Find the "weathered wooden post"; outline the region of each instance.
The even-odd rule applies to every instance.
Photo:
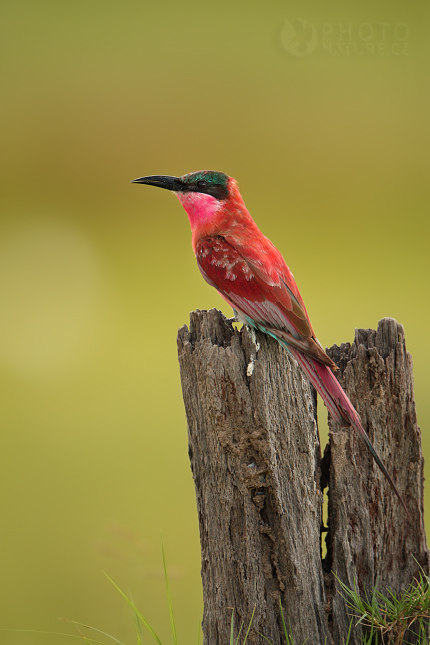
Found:
[[[249,644],[266,643],[260,632],[275,645],[283,643],[280,603],[296,645],[343,644],[350,620],[331,571],[335,571],[343,581],[353,587],[355,579],[361,591],[371,588],[379,578],[381,589],[388,585],[397,591],[407,586],[418,569],[417,560],[428,572],[428,557],[423,520],[423,459],[413,397],[412,362],[405,348],[403,328],[390,318],[380,322],[377,332],[357,330],[354,344],[331,348],[331,356],[340,367],[342,384],[358,410],[378,452],[388,466],[413,516],[412,525],[368,454],[353,434],[332,424],[329,448],[322,462],[316,417],[316,394],[294,361],[275,341],[262,334],[234,330],[219,311],[192,312],[189,326],[178,331],[178,349],[183,393],[188,423],[190,460],[195,483],[201,539],[204,608],[203,629],[205,645],[224,645],[229,642],[231,611],[234,607],[237,626],[243,621],[247,625],[255,608]],[[326,558],[322,560],[321,543],[323,493],[320,487],[329,484],[329,526]],[[349,643],[359,645],[358,630]]]

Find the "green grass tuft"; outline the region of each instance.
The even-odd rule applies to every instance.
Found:
[[[340,594],[344,599],[352,613],[352,617],[357,620],[356,626],[360,624],[366,629],[362,637],[362,645],[379,645],[387,642],[397,645],[408,644],[404,640],[405,633],[409,630],[418,630],[413,632],[418,639],[417,645],[428,645],[427,634],[430,615],[430,579],[421,568],[419,579],[415,579],[406,590],[397,596],[392,590],[388,589],[386,595],[377,590],[377,584],[372,592],[370,600],[361,598],[355,582],[352,590],[334,574],[341,588]]]

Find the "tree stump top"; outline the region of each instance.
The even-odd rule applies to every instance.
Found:
[[[328,352],[340,369],[339,380],[362,418],[363,424],[409,507],[415,523],[411,526],[401,506],[365,449],[350,429],[340,428],[330,422],[330,444],[322,461],[317,425],[315,392],[293,358],[272,338],[245,328],[237,332],[218,311],[192,311],[189,330],[185,326],[178,331],[178,349],[183,393],[187,417],[191,466],[195,483],[201,540],[204,605],[203,633],[208,645],[229,643],[231,608],[234,608],[238,626],[243,621],[247,625],[255,608],[249,641],[251,645],[267,643],[259,632],[276,645],[284,642],[279,602],[296,643],[339,645],[346,639],[350,619],[331,570],[352,588],[355,582],[364,593],[378,581],[382,590],[388,586],[397,591],[407,586],[418,569],[417,561],[428,573],[428,558],[423,519],[423,460],[413,394],[412,361],[406,350],[403,327],[392,319],[383,319],[376,330],[356,330],[354,342],[332,347]],[[326,558],[322,559],[321,546],[323,488],[328,482],[329,518]],[[351,645],[359,645],[359,628],[350,640]]]

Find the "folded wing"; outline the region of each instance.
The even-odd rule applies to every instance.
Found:
[[[251,253],[245,258],[238,249],[222,237],[205,237],[198,241],[196,247],[196,256],[199,268],[204,278],[210,285],[215,287],[219,293],[246,322],[279,339],[328,366],[332,369],[336,369],[335,365],[325,353],[315,336],[303,302],[291,274],[285,264],[285,271],[279,270],[275,273],[268,257],[266,268],[260,254],[258,260],[253,260]]]

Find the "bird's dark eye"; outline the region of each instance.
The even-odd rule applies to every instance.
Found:
[[[203,180],[199,180],[197,183],[197,187],[200,189],[205,189],[207,186],[207,182]]]

